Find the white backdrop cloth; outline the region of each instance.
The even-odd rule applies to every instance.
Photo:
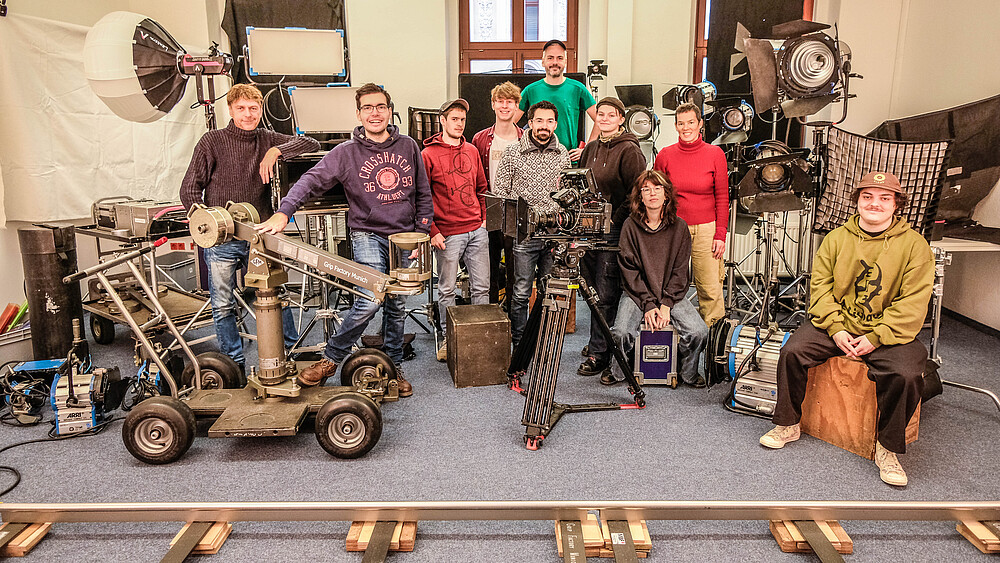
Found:
[[[76,219],[89,216],[91,204],[99,198],[122,195],[175,201],[195,144],[206,130],[202,110],[187,109],[196,100],[194,83],[188,85],[184,98],[161,120],[148,124],[130,123],[114,115],[92,92],[85,77],[82,54],[85,37],[90,28],[44,19],[12,14],[0,20],[0,227],[8,220],[33,222]]]

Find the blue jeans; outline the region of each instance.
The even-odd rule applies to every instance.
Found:
[[[356,296],[352,306],[344,316],[337,332],[329,338],[324,351],[325,358],[339,365],[350,352],[352,347],[364,333],[368,325],[382,306],[378,302],[362,297]],[[388,356],[398,365],[403,361],[403,334],[405,319],[405,297],[386,295],[384,302],[383,325],[384,349]],[[389,262],[389,243],[388,239],[372,233],[353,230],[351,237],[354,261],[388,274]],[[373,295],[370,291],[357,287],[362,294]]]
[[[514,280],[510,311],[512,326],[512,339],[514,348],[518,345],[528,319],[528,306],[531,294],[532,282],[537,279],[537,298],[541,299],[544,295],[545,287],[545,279],[550,273],[553,262],[552,254],[545,241],[533,238],[529,238],[513,247],[514,269]]]
[[[209,273],[209,288],[213,319],[220,351],[241,365],[245,363],[243,345],[236,323],[236,303],[233,293],[236,283],[236,275],[239,270],[246,267],[249,253],[249,242],[235,240],[204,250],[204,256]],[[291,310],[285,306],[282,313],[283,334],[286,346],[293,346],[298,337]]]
[[[694,384],[698,377],[698,364],[700,355],[708,340],[709,330],[696,308],[686,299],[682,299],[670,309],[670,325],[674,328],[678,342],[678,362],[677,371],[680,379],[686,383]],[[613,335],[620,340],[627,359],[633,349],[638,330],[645,316],[627,292],[622,295],[615,325],[612,330]],[[621,375],[617,362],[613,362],[613,369],[617,376]]]
[[[490,283],[489,242],[488,231],[481,227],[469,232],[445,237],[445,250],[435,248],[438,270],[438,303],[441,322],[446,326],[446,318],[447,308],[456,305],[456,285],[460,259],[464,260],[469,275],[472,304],[488,304]]]

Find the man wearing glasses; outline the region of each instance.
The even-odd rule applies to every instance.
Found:
[[[529,133],[506,148],[501,158],[492,190],[496,196],[511,199],[524,198],[534,211],[559,211],[559,207],[552,199],[550,194],[557,189],[560,172],[570,165],[568,152],[558,141],[554,134],[558,121],[558,110],[550,101],[540,101],[528,108]],[[514,282],[510,308],[513,346],[517,346],[527,323],[529,302],[533,280],[539,280],[538,289],[539,297],[544,294],[544,279],[552,268],[552,254],[541,239],[528,238],[513,247],[514,267]]]
[[[418,144],[391,124],[391,97],[381,86],[369,83],[359,88],[356,94],[357,117],[361,125],[355,128],[352,139],[336,146],[322,160],[295,183],[272,218],[256,227],[261,232],[280,233],[297,209],[309,199],[325,192],[338,183],[343,185],[350,209],[348,222],[355,261],[388,274],[389,260],[389,236],[395,233],[417,231],[428,233],[433,221],[432,195]],[[299,380],[302,385],[315,385],[332,376],[380,308],[376,302],[357,297],[338,330],[328,341],[321,360],[300,373]],[[403,359],[404,297],[387,296],[384,302],[384,343],[389,357],[399,366]],[[400,370],[398,378],[400,397],[412,396],[412,385],[403,378]]]
[[[629,358],[640,323],[650,330],[672,326],[678,339],[677,372],[682,382],[693,387],[705,387],[705,378],[698,373],[699,357],[708,339],[709,330],[696,309],[686,298],[689,282],[688,273],[691,249],[691,242],[686,223],[677,215],[676,192],[664,174],[655,170],[647,170],[640,174],[634,183],[630,199],[630,214],[622,228],[618,257],[625,293],[621,300],[613,330],[614,337],[622,342],[625,353]],[[616,382],[613,374],[604,372],[601,383],[610,384]],[[613,371],[617,372],[619,366],[614,362]]]

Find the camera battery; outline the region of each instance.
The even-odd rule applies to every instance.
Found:
[[[677,375],[677,338],[673,327],[669,326],[656,330],[651,330],[644,327],[640,329],[635,345],[634,375],[640,384],[647,385],[667,385],[676,388],[678,382]]]

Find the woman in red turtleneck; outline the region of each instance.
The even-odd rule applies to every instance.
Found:
[[[664,172],[677,190],[677,213],[688,225],[692,240],[692,268],[699,301],[699,313],[709,326],[725,316],[722,282],[724,275],[723,261],[729,212],[728,170],[725,155],[719,147],[705,143],[701,135],[703,123],[700,107],[689,103],[679,105],[675,113],[675,125],[680,141],[660,151],[654,162],[653,169]]]

